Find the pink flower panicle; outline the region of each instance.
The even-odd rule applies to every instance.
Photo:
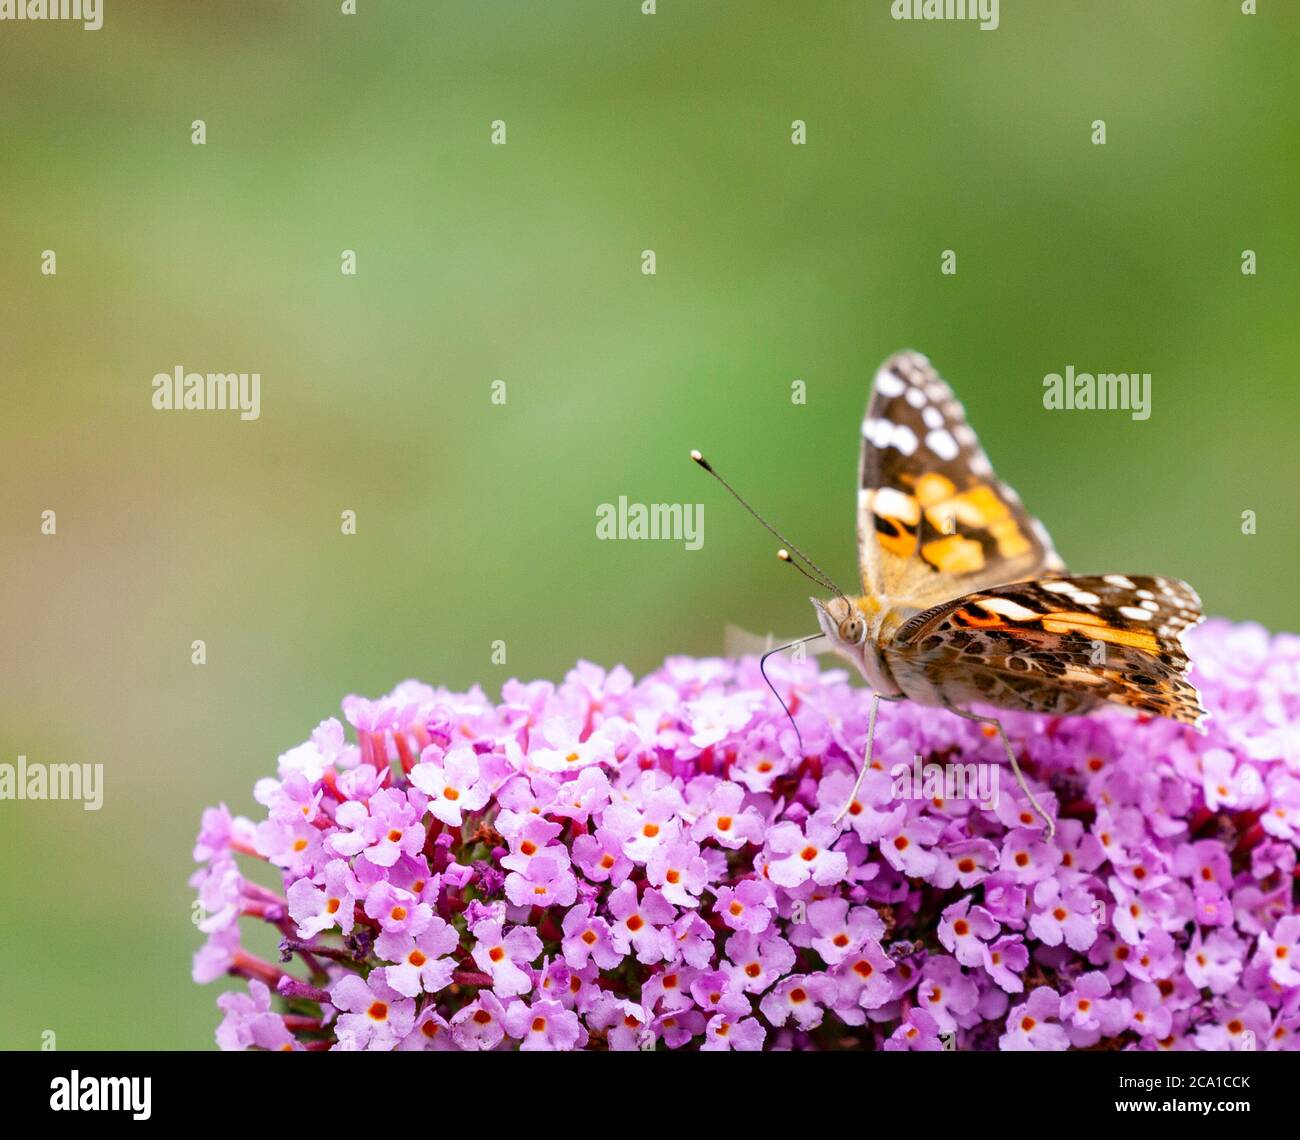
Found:
[[[1058,823],[1053,839],[1004,769],[996,802],[954,797],[941,785],[908,794],[899,774],[937,765],[999,765],[1000,745],[968,720],[906,703],[881,707],[873,768],[842,826],[834,824],[864,750],[869,693],[813,663],[777,666],[775,680],[798,714],[805,753],[753,661],[673,658],[638,684],[626,669],[579,664],[561,684],[508,682],[499,702],[407,681],[378,701],[349,696],[342,707],[356,740],[330,718],[254,789],[267,817],[255,824],[220,807],[206,811],[194,853],[203,945],[194,958],[195,981],[242,976],[248,990],[222,994],[217,1043],[227,1049],[1034,1049],[1295,1049],[1300,1021],[1300,924],[1295,889],[1300,813],[1300,638],[1215,619],[1191,634],[1198,683],[1212,716],[1206,736],[1171,722],[1108,712],[1082,719],[1008,714],[1002,719],[1038,799]],[[282,963],[272,964],[243,949],[240,919],[267,921],[281,934]],[[247,861],[271,864],[284,882],[277,892],[244,877]]]

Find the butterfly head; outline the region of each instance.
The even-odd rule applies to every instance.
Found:
[[[840,595],[826,602],[812,597],[822,631],[836,652],[854,664],[871,688],[885,697],[897,696],[900,691],[879,649],[880,631],[885,614],[878,600],[871,596],[853,599]]]

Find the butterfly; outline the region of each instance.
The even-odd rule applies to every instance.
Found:
[[[906,699],[952,712],[995,729],[1020,787],[1044,821],[1049,838],[1056,826],[1029,789],[999,719],[971,712],[971,705],[1054,715],[1084,715],[1108,703],[1202,728],[1207,715],[1187,674],[1191,665],[1181,637],[1203,619],[1199,598],[1189,585],[1175,579],[1132,574],[1070,575],[1041,523],[1027,512],[1015,491],[997,478],[950,387],[922,354],[906,350],[888,359],[876,373],[863,424],[857,503],[857,535],[862,594],[850,597],[792,543],[779,554],[835,596],[827,600],[812,599],[823,634],[833,649],[856,666],[872,690],[866,751],[858,781],[837,822],[853,807],[863,774],[870,768],[879,701]],[[691,457],[717,478],[771,532],[779,536],[696,451]]]

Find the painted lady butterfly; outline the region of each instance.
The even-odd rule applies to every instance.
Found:
[[[1030,792],[999,720],[969,711],[972,705],[1056,715],[1081,715],[1109,702],[1202,728],[1206,714],[1187,675],[1190,664],[1180,636],[1203,619],[1194,589],[1174,579],[1122,574],[1070,576],[1041,524],[1025,511],[1017,494],[997,478],[951,390],[922,354],[908,351],[892,357],[877,372],[863,425],[858,497],[858,547],[863,594],[850,598],[791,543],[780,555],[835,595],[828,602],[812,598],[823,633],[834,649],[857,666],[873,691],[863,774],[871,765],[878,701],[904,699],[945,709],[996,729],[1021,788],[1053,834],[1054,823]],[[691,456],[736,494],[697,451]],[[862,774],[840,817],[852,808]]]

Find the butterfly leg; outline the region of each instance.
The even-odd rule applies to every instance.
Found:
[[[844,806],[834,818],[833,824],[838,826],[847,814],[855,801],[866,773],[870,769],[873,756],[875,729],[879,704],[881,700],[897,701],[905,698],[900,696],[884,697],[873,691],[869,715],[868,732],[864,758],[851,792]]]
[[[963,718],[984,725],[991,725],[995,727],[1000,738],[1017,783],[1028,799],[1033,808],[1044,821],[1046,826],[1046,835],[1049,840],[1053,838],[1055,831],[1055,823],[1039,803],[1028,787],[1000,720],[994,717],[984,717],[947,705],[948,710]]]

